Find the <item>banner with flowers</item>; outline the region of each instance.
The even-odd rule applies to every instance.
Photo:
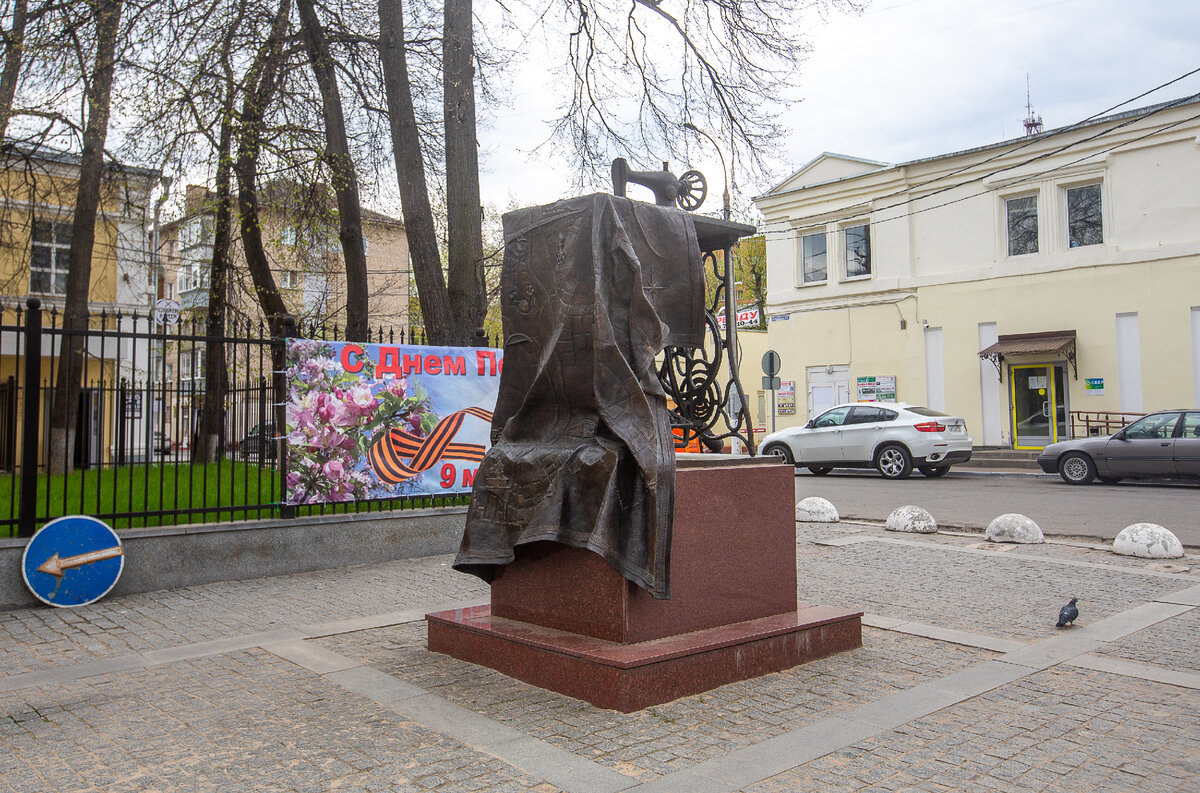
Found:
[[[293,339],[288,341],[286,378],[287,504],[305,504],[468,492],[475,472],[489,444],[491,420],[502,367],[502,351],[497,349],[370,344]]]

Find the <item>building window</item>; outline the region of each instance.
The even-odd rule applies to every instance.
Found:
[[[846,279],[871,276],[871,258],[869,224],[864,224],[846,228],[844,232],[846,259],[845,275]]]
[[[802,284],[825,282],[827,278],[826,250],[826,236],[824,232],[802,235]]]
[[[1018,198],[1008,199],[1006,205],[1008,248],[1008,256],[1017,256],[1038,252],[1038,228],[1037,195],[1031,195]]]
[[[69,256],[73,227],[70,222],[34,221],[31,251],[30,274],[30,293],[36,293],[66,295],[67,279]]]
[[[300,289],[300,272],[293,270],[288,270],[281,273],[281,287],[287,289]]]
[[[1070,248],[1103,243],[1103,233],[1101,195],[1101,184],[1092,184],[1079,187],[1066,189],[1067,209],[1068,244]]]

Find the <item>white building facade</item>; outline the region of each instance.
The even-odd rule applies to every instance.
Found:
[[[1035,449],[1143,411],[1200,405],[1200,190],[1200,102],[1182,100],[1105,117],[1003,143],[896,165],[825,153],[757,200],[767,238],[769,344],[783,357],[782,379],[796,381],[796,414],[778,417],[781,426],[803,423],[829,405],[864,398],[924,404],[966,418],[976,445]]]

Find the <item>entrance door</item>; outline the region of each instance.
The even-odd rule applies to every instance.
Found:
[[[807,368],[808,405],[808,418],[813,419],[835,405],[849,402],[849,366],[831,366],[811,367]]]
[[[1014,447],[1018,449],[1040,449],[1050,444],[1069,437],[1068,423],[1067,391],[1064,366],[1057,364],[1039,364],[1035,365],[1014,365],[1009,368],[1011,395]]]

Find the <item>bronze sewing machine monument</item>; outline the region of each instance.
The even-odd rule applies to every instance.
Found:
[[[735,322],[722,334],[713,315],[720,299],[733,317],[730,248],[754,227],[690,214],[704,198],[704,179],[699,173],[633,172],[620,159],[613,164],[614,195],[596,193],[504,215],[506,249],[501,279],[505,358],[489,450],[478,470],[456,568],[492,582],[491,604],[428,615],[429,649],[483,665],[542,687],[627,712],[862,645],[859,612],[797,603],[793,470],[771,459],[716,454],[678,456],[677,434],[715,444],[735,435],[754,448],[746,401],[737,375]],[[704,306],[703,265],[707,261],[723,279],[713,306]],[[657,205],[632,201],[622,195],[628,182],[651,186]],[[722,358],[729,369],[725,386],[717,380]]]

